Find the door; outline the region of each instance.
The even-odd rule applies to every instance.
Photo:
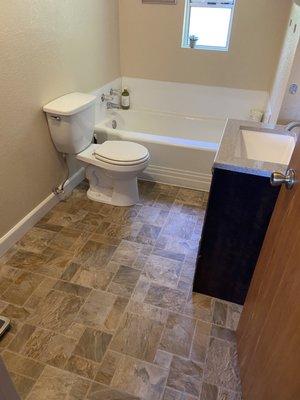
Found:
[[[300,139],[299,137],[290,165],[296,172],[296,182],[292,189],[288,190],[285,186],[282,186],[260,255],[246,300],[238,331],[238,351],[244,400],[300,400],[300,394],[300,181]]]

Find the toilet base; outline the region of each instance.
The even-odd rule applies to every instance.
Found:
[[[112,205],[117,206],[131,206],[137,204],[139,201],[139,197],[136,173],[118,173],[109,171],[93,166],[88,166],[86,170],[86,177],[89,181],[90,187],[87,192],[87,196],[90,200]]]

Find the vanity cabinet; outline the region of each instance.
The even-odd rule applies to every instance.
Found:
[[[279,187],[271,187],[269,177],[253,175],[219,168],[214,168],[213,177],[198,256],[193,290],[197,292],[240,304],[244,303],[250,283],[271,217],[279,192]]]

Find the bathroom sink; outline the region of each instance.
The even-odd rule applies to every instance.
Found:
[[[245,130],[241,130],[242,138],[242,151],[248,159],[256,160],[265,162],[278,163],[288,165],[290,161],[295,145],[295,141],[293,137],[288,135],[271,133],[258,131]]]

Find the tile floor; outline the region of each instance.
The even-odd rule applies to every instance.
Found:
[[[207,199],[206,193],[159,184],[140,182],[141,199],[140,204],[129,208],[119,208],[89,201],[86,196],[86,184],[81,184],[66,201],[59,204],[45,217],[12,249],[0,259],[0,313],[12,319],[12,328],[0,341],[0,352],[22,399],[33,400],[132,400],[241,400],[235,340],[235,331],[241,310],[239,306],[191,292],[196,256]]]

